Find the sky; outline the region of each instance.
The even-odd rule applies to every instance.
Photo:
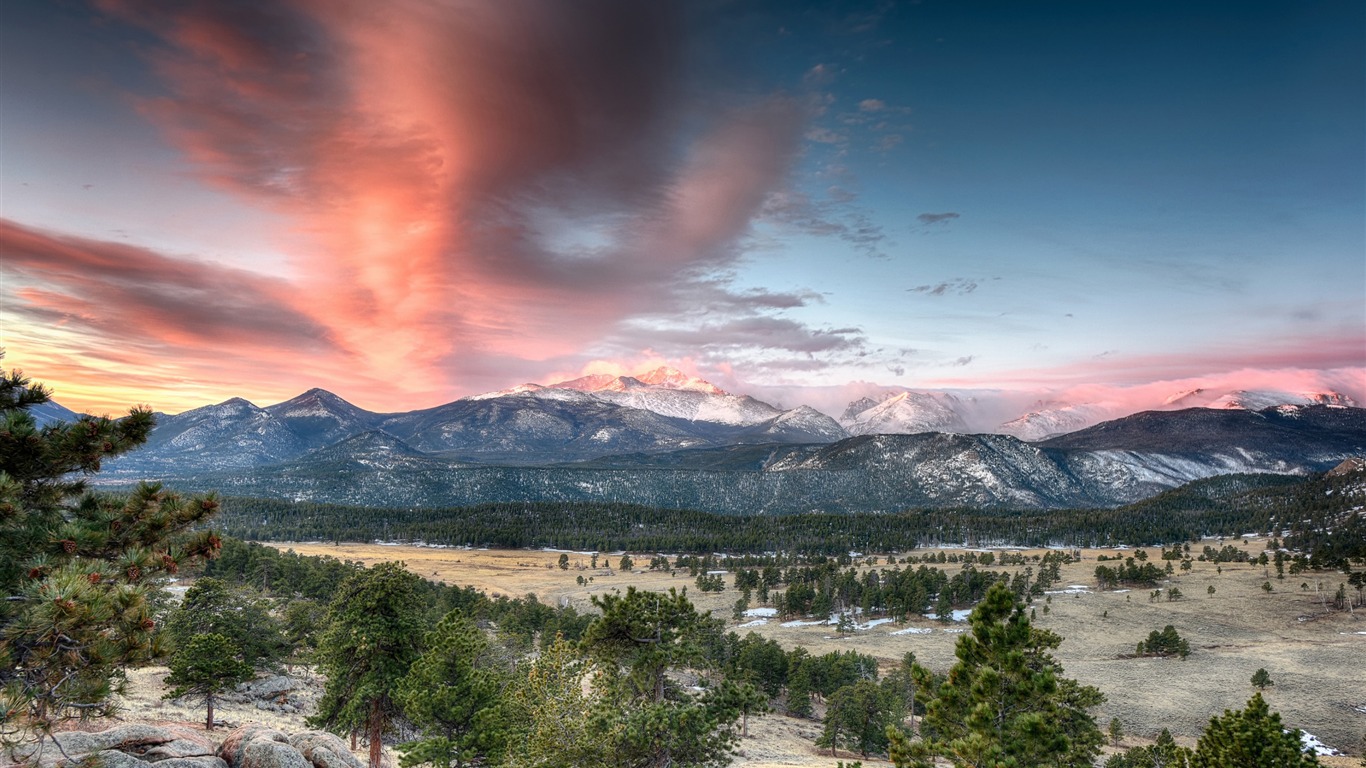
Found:
[[[1004,393],[1023,401],[1147,398],[1196,386],[1339,389],[1366,403],[1366,8],[1359,0],[1310,2],[798,2],[582,0],[272,0],[268,2],[8,0],[0,5],[0,339],[5,362],[48,384],[68,408],[117,414],[138,403],[172,413],[238,396],[265,406],[319,385],[371,411],[412,410],[518,384],[667,365],[790,408],[804,402],[835,414],[852,397],[888,388]]]

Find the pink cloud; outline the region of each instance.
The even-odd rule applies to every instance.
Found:
[[[608,0],[573,5],[529,0],[463,4],[459,9],[412,1],[389,3],[160,4],[133,0],[105,0],[107,12],[152,31],[162,42],[149,55],[169,94],[141,99],[143,111],[212,183],[288,217],[312,244],[288,255],[308,279],[297,305],[372,369],[422,380],[424,390],[467,390],[491,361],[552,360],[610,346],[623,355],[638,347],[629,330],[640,317],[673,317],[680,334],[699,328],[685,318],[686,297],[702,285],[727,294],[725,271],[741,256],[743,241],[771,194],[784,188],[808,115],[795,99],[761,96],[724,110],[704,109],[702,123],[677,119],[685,107],[680,17],[667,5]],[[784,325],[773,341],[805,353],[825,332],[774,316],[785,310],[740,293],[732,302],[731,326]],[[601,222],[598,244],[588,251],[559,244],[549,222],[558,219]]]

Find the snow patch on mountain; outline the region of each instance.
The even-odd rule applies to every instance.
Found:
[[[850,404],[840,421],[850,435],[891,434],[914,434],[926,432],[964,433],[969,431],[960,412],[965,403],[952,394],[903,391],[886,393],[879,399],[865,397]]]
[[[996,432],[1013,436],[1025,441],[1036,441],[1078,430],[1097,424],[1109,417],[1113,409],[1104,405],[1088,403],[1073,405],[1057,405],[1049,407],[1042,407],[999,425]]]
[[[1297,392],[1269,389],[1237,389],[1229,391],[1198,388],[1176,393],[1166,399],[1163,404],[1163,409],[1198,407],[1225,409],[1240,409],[1256,411],[1279,406],[1330,405],[1358,407],[1358,403],[1350,396],[1336,391],[1307,391]]]

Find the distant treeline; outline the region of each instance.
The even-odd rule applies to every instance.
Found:
[[[805,554],[902,551],[922,546],[1010,544],[1025,546],[1141,546],[1193,540],[1203,536],[1290,531],[1286,545],[1321,553],[1329,561],[1366,555],[1360,512],[1353,510],[1364,500],[1350,492],[1361,480],[1350,476],[1229,475],[1195,482],[1125,507],[1110,509],[1004,511],[975,509],[913,510],[891,514],[720,515],[700,511],[598,503],[494,503],[468,507],[403,509],[358,507],[271,499],[227,498],[212,524],[217,530],[250,540],[403,541],[448,545],[511,548],[546,547],[598,551],[759,553],[773,550]]]

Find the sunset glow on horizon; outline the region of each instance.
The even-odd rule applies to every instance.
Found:
[[[67,408],[117,415],[136,403],[173,413],[239,396],[264,406],[321,386],[370,411],[408,411],[511,386],[671,365],[734,392],[830,412],[876,388],[1015,392],[1019,401],[1145,402],[1195,386],[1340,391],[1366,404],[1366,44],[1361,3],[954,3],[645,3],[616,0],[186,2],[17,0],[0,11],[0,362],[49,385]]]

